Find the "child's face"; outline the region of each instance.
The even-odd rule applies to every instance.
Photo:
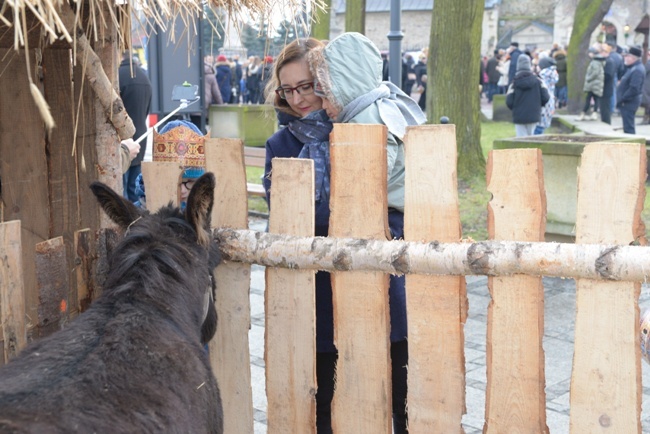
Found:
[[[181,182],[180,189],[180,196],[181,202],[187,202],[187,199],[189,195],[189,193],[196,180],[197,179],[191,179],[183,178]]]
[[[333,120],[334,120],[338,117],[339,113],[339,111],[328,99],[323,97],[322,100],[322,107],[326,112],[329,118]]]

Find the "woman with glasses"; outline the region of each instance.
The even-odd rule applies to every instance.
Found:
[[[379,50],[369,39],[358,33],[345,33],[330,41],[326,46],[313,50],[309,55],[310,68],[316,79],[315,94],[322,98],[322,107],[334,122],[347,123],[382,124],[387,126],[387,187],[388,219],[392,237],[396,239],[403,238],[404,184],[405,171],[403,138],[407,127],[424,123],[426,118],[419,105],[392,83],[382,81],[382,60]],[[404,276],[391,276],[389,291],[391,334],[393,429],[396,434],[406,433],[406,408],[408,355],[406,307]]]
[[[273,75],[267,88],[268,102],[274,105],[278,113],[279,124],[283,127],[267,140],[265,171],[263,181],[269,205],[272,192],[272,159],[276,157],[287,158],[310,158],[314,159],[315,177],[315,236],[327,236],[329,220],[329,137],[332,125],[322,107],[322,101],[314,92],[314,80],[307,61],[307,54],[312,50],[323,45],[320,41],[312,38],[297,40],[287,45],[276,59]],[[336,364],[336,349],[333,343],[333,320],[332,291],[329,272],[317,272],[315,279],[317,375],[318,388],[316,396],[317,408],[317,434],[331,433],[330,405],[334,391],[334,371]]]

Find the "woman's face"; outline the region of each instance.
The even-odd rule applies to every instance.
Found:
[[[286,93],[286,100],[291,109],[303,117],[312,112],[321,109],[323,106],[321,98],[317,96],[313,93],[313,77],[310,71],[306,58],[298,61],[288,63],[283,66],[279,72],[280,87],[293,90]]]

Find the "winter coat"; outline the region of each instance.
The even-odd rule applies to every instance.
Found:
[[[232,90],[232,72],[231,68],[230,63],[226,61],[227,62],[216,62],[216,76],[220,91],[224,102],[227,103],[230,101]]]
[[[642,65],[640,59],[628,67],[617,88],[617,93],[616,104],[617,108],[624,107],[630,110],[637,110],[640,104],[643,92],[645,77],[645,67]]]
[[[128,59],[122,61],[119,67],[119,77],[120,93],[126,112],[132,120],[136,130],[133,139],[136,140],[147,132],[147,117],[150,111],[152,95],[152,86],[147,74],[144,70],[133,63],[133,78],[131,75],[131,61]],[[131,162],[131,166],[135,166],[140,165],[144,156],[146,149],[146,139],[141,144],[140,152]]]
[[[204,104],[206,108],[206,113],[208,108],[210,104],[223,104],[223,101],[219,86],[218,87],[217,80],[215,74],[214,68],[208,64],[204,64],[204,77],[205,81],[204,90]]]
[[[613,58],[612,60],[611,55],[606,58],[604,70],[604,84],[603,93],[601,98],[608,100],[612,97],[615,88],[614,84],[617,80],[617,70],[618,66]]]
[[[407,125],[426,122],[426,118],[415,102],[393,85],[389,83],[382,83],[382,60],[378,49],[369,39],[358,33],[344,33],[331,41],[323,48],[312,50],[308,56],[311,69],[330,103],[341,110],[337,121],[342,122],[368,124],[385,124],[388,129],[386,150],[387,158],[387,197],[389,228],[393,237],[403,237],[403,221],[405,166],[404,146],[401,140]],[[407,336],[406,305],[404,281],[401,277],[391,276],[389,290],[389,302],[391,330],[390,335],[391,343],[405,340]],[[406,112],[414,116],[407,119]]]
[[[650,108],[650,61],[649,59],[645,66],[645,77],[643,89],[642,104],[645,108]]]
[[[603,92],[605,76],[604,68],[605,64],[605,58],[596,55],[591,61],[587,69],[583,90],[585,92],[592,92],[595,96],[600,97],[602,96]]]
[[[558,51],[554,54],[554,58],[556,61],[556,66],[559,78],[557,83],[555,87],[562,88],[567,86],[567,67],[566,54],[562,51]]]
[[[608,58],[612,59],[614,62],[616,66],[616,81],[620,80],[623,76],[625,73],[626,69],[622,55],[617,52],[618,51],[613,51],[609,54]]]
[[[549,94],[549,100],[543,107],[541,113],[541,117],[538,125],[544,128],[550,127],[553,115],[555,112],[555,87],[559,77],[555,64],[540,71],[540,78],[546,87]]]
[[[517,48],[510,53],[510,58],[509,75],[509,83],[510,85],[513,81],[516,75],[517,71],[517,62],[518,58],[523,52]]]
[[[486,71],[488,78],[488,83],[493,84],[497,84],[501,77],[501,73],[499,72],[497,68],[499,64],[499,60],[495,55],[488,60],[486,67]]]
[[[513,116],[513,123],[518,124],[524,124],[539,123],[541,116],[541,112],[542,106],[546,105],[550,98],[549,92],[538,77],[530,71],[521,71],[516,74],[513,83],[509,86],[506,98],[506,104],[512,110]]]

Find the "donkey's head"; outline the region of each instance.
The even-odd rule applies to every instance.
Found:
[[[201,325],[201,342],[206,343],[212,338],[216,330],[217,317],[214,304],[215,288],[212,272],[220,260],[218,247],[210,235],[210,220],[214,197],[215,179],[212,173],[206,173],[197,180],[190,192],[184,214],[170,203],[153,214],[140,209],[102,183],[95,182],[90,186],[102,208],[111,219],[126,232],[124,238],[111,255],[106,288],[116,293],[128,292],[138,298],[145,299],[165,310],[181,313],[182,320]]]

